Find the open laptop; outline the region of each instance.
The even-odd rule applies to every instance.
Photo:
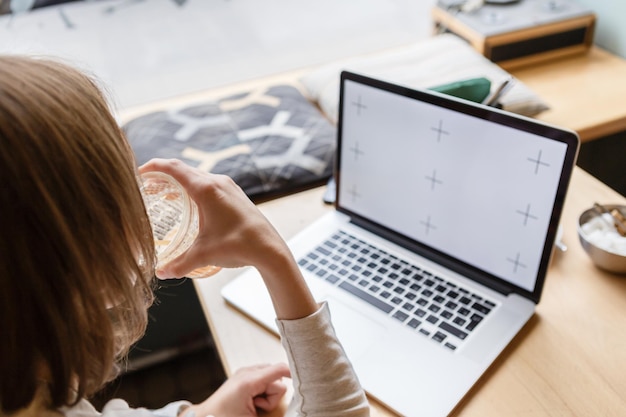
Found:
[[[372,396],[400,414],[408,416],[447,416],[533,314],[542,292],[568,184],[577,155],[579,141],[576,134],[492,108],[435,93],[407,88],[345,71],[341,74],[336,179],[336,210],[324,216],[288,242],[316,298],[329,303],[335,328],[364,388]],[[259,275],[251,268],[224,287],[222,295],[230,303],[272,331],[276,330],[271,302]]]

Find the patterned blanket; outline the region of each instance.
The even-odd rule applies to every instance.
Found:
[[[336,144],[336,129],[309,100],[294,87],[286,85],[277,85],[182,108],[173,108],[144,115],[128,122],[123,127],[140,164],[152,158],[177,158],[208,172],[224,174],[231,176],[252,200],[259,201],[302,190],[325,182],[332,174]]]

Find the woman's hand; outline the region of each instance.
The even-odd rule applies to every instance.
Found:
[[[234,181],[227,176],[212,174],[191,167],[178,160],[153,159],[138,169],[141,173],[151,171],[161,171],[174,177],[186,190],[198,206],[199,220],[199,233],[195,241],[187,251],[158,270],[157,275],[161,279],[181,277],[197,268],[209,265],[228,267],[254,266],[262,276],[270,294],[278,319],[295,319],[305,317],[317,311],[318,306],[305,283],[300,270],[287,245],[275,229]]]
[[[282,383],[281,378],[290,376],[289,368],[284,363],[274,365],[265,365],[243,368],[239,370],[224,383],[217,391],[201,404],[191,406],[188,410],[182,413],[182,417],[191,417],[193,412],[196,417],[205,417],[211,415],[217,417],[257,417],[257,408],[266,411],[271,411],[277,408],[286,391],[286,386]]]
[[[256,266],[262,268],[269,259],[278,256],[284,256],[288,251],[285,243],[275,230],[240,188],[230,177],[208,173],[191,167],[178,160],[153,159],[140,168],[140,172],[161,171],[174,177],[186,190],[198,206],[200,231],[196,240],[189,250],[157,272],[158,278],[178,278],[195,269],[209,264],[224,267]]]

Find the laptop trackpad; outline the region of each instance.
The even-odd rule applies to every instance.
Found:
[[[350,360],[354,360],[359,357],[371,347],[376,341],[381,340],[382,336],[387,331],[383,325],[371,319],[360,313],[333,296],[329,296],[326,298],[329,305],[333,325],[339,340],[342,344]]]

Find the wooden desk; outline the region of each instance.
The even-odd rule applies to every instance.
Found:
[[[626,409],[626,278],[600,271],[593,266],[578,241],[576,227],[579,214],[595,202],[626,204],[625,199],[580,169],[576,167],[562,218],[563,239],[568,248],[566,253],[557,252],[550,268],[543,297],[533,318],[480,380],[455,411],[454,416],[623,416]],[[228,375],[241,366],[262,363],[284,361],[285,357],[278,339],[225,303],[220,295],[220,288],[241,271],[225,270],[211,279],[194,281]],[[322,187],[263,204],[260,207],[286,240],[331,208],[322,204]],[[372,416],[388,416],[395,415],[372,400]]]
[[[538,115],[538,119],[555,125],[569,128],[578,132],[582,142],[597,139],[626,130],[626,60],[593,46],[589,53],[552,60],[536,65],[509,71],[516,77],[534,91],[552,108]]]

